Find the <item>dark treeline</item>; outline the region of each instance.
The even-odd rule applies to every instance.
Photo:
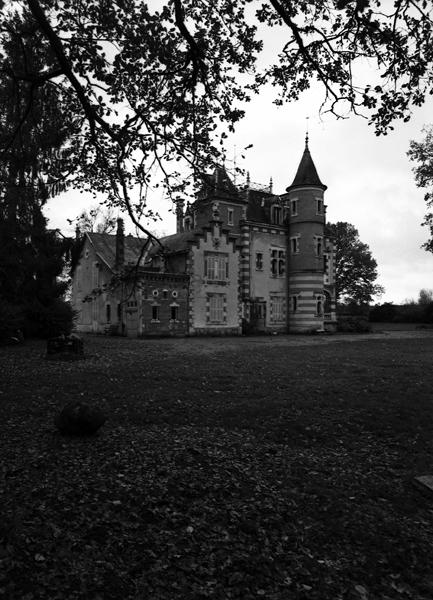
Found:
[[[433,291],[424,289],[420,291],[418,300],[408,300],[402,304],[397,305],[390,302],[376,305],[370,309],[369,318],[371,322],[392,322],[399,323],[403,322],[420,323],[433,323]]]

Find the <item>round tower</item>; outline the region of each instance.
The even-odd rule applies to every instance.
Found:
[[[288,194],[285,199],[289,201],[288,256],[288,282],[289,312],[288,327],[290,332],[300,332],[320,331],[324,329],[324,241],[325,219],[324,192],[327,188],[320,180],[309,150],[307,134],[304,152],[293,182],[287,189]]]

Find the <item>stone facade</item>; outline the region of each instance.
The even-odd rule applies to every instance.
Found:
[[[121,222],[117,235],[98,238],[98,234],[87,234],[73,280],[73,305],[80,310],[78,329],[82,331],[121,333],[132,336],[171,335],[237,335],[242,333],[283,332],[303,333],[335,329],[335,254],[332,240],[325,236],[326,210],[323,197],[326,187],[319,178],[306,141],[306,146],[293,183],[280,195],[274,194],[270,188],[247,185],[241,188],[235,186],[223,168],[216,168],[213,174],[205,176],[202,188],[192,204],[177,203],[177,233],[160,240],[160,244],[144,246],[145,241],[124,237]],[[130,279],[125,276],[139,256],[141,260]],[[110,286],[108,282],[121,274],[122,285]],[[96,283],[101,291],[95,292]]]

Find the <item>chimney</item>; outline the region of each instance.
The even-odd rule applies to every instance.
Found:
[[[182,200],[177,200],[176,203],[176,232],[178,233],[182,233],[184,228],[183,227],[183,222],[184,212],[183,214],[184,206],[184,201]]]
[[[124,239],[124,226],[123,219],[119,218],[117,220],[116,242],[115,265],[116,270],[123,269],[124,263],[125,248]]]

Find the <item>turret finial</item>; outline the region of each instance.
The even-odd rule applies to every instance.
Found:
[[[273,193],[273,179],[271,175],[270,180],[269,187],[270,193]]]
[[[308,124],[309,118],[307,115],[306,120],[306,131],[305,144],[305,148],[308,149],[309,137],[309,133]]]

